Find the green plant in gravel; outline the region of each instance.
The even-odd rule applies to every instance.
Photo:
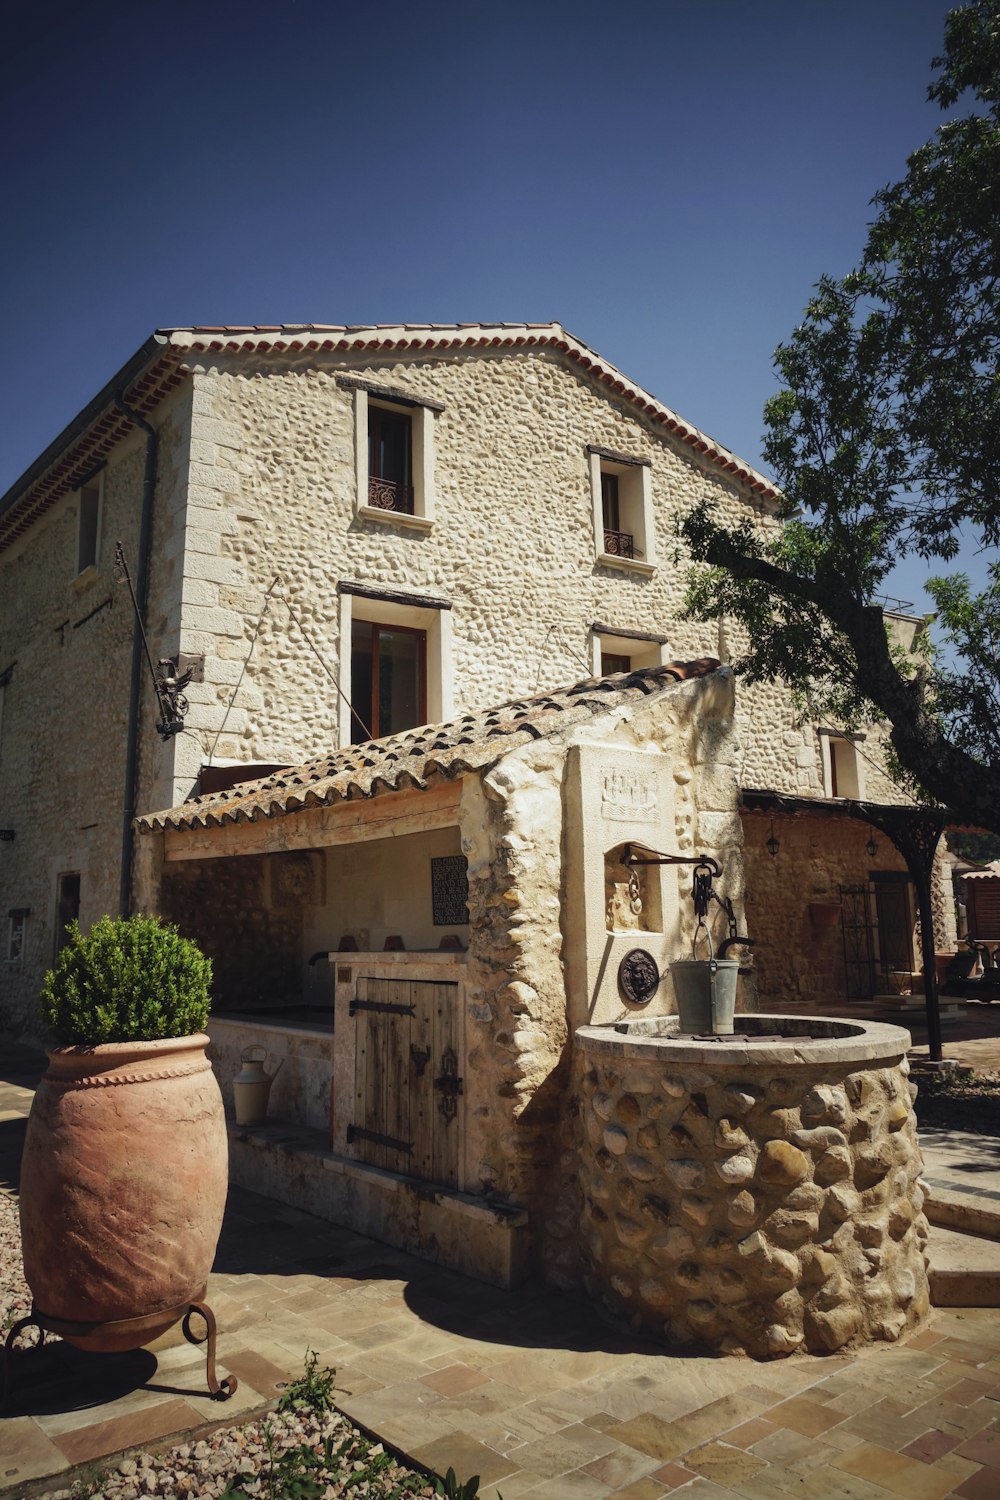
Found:
[[[335,1387],[335,1371],[327,1367],[319,1368],[319,1357],[317,1351],[306,1348],[304,1375],[289,1383],[278,1403],[279,1412],[307,1409],[317,1412],[329,1411],[334,1407],[333,1394]]]
[[[211,963],[194,942],[181,936],[176,927],[142,916],[115,919],[105,916],[84,936],[75,920],[67,926],[69,937],[52,970],[45,975],[40,996],[40,1014],[59,1046],[93,1046],[106,1043],[155,1040],[191,1035],[204,1029],[210,1006]]]
[[[318,1476],[324,1469],[323,1455],[308,1444],[298,1444],[290,1448],[279,1448],[274,1427],[269,1421],[262,1430],[268,1459],[259,1476],[262,1486],[253,1499],[258,1500],[261,1493],[269,1500],[318,1500],[326,1485]],[[219,1500],[253,1500],[247,1490],[233,1479]]]

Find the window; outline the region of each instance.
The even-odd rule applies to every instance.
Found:
[[[27,920],[29,913],[29,908],[14,908],[9,911],[8,924],[7,961],[12,964],[20,964],[23,958],[25,947]]]
[[[7,686],[10,682],[13,675],[13,665],[0,674],[0,757],[2,757],[3,739],[3,726],[5,699]]]
[[[426,723],[426,632],[410,628],[356,619],[352,623],[351,658],[352,744],[379,738]]]
[[[859,748],[865,738],[863,734],[849,735],[823,728],[819,731],[821,748],[824,794],[829,797],[840,798],[863,799],[865,795],[865,764]]]
[[[352,393],[354,404],[356,475],[355,514],[365,519],[391,522],[414,529],[429,530],[434,517],[434,416],[445,408],[439,403],[416,397],[393,387],[379,385],[350,376],[338,377],[338,385]]]
[[[588,449],[590,466],[597,559],[600,563],[629,570],[651,573],[655,565],[649,461],[591,445]]]
[[[665,657],[666,637],[646,632],[621,628],[595,622],[591,627],[591,652],[594,675],[604,676],[663,665]]]
[[[57,902],[54,950],[56,958],[68,940],[66,928],[71,921],[79,920],[81,892],[81,878],[79,872],[69,872],[58,875]]]
[[[412,429],[410,416],[370,403],[368,415],[368,505],[384,510],[413,515],[414,502],[412,466]]]
[[[103,481],[100,475],[81,486],[78,492],[77,564],[76,571],[78,575],[97,565],[99,552]]]
[[[410,595],[374,585],[343,580],[337,585],[340,598],[340,660],[341,664],[340,743],[346,745],[449,719],[453,715],[451,653],[451,604],[447,599]]]

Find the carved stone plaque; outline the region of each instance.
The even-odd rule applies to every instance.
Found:
[[[624,957],[619,965],[618,982],[621,993],[632,1004],[645,1005],[653,998],[660,984],[660,974],[657,963],[647,951],[640,949],[632,949]]]
[[[605,772],[602,779],[601,806],[601,815],[605,820],[633,822],[647,821],[655,816],[656,810],[655,785],[652,778],[634,771],[615,768]]]

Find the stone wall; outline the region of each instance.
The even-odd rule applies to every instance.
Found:
[[[832,1352],[862,1341],[895,1339],[922,1320],[929,1308],[921,1168],[905,1053],[865,1064],[863,1045],[853,1061],[790,1062],[797,1047],[763,1047],[740,1065],[717,1065],[705,1048],[690,1065],[679,1056],[684,1044],[667,1047],[670,1059],[636,1059],[618,1038],[593,1044],[581,1038],[581,1228],[588,1289],[617,1321],[674,1345],[694,1342],[768,1358],[797,1351]],[[802,1046],[834,1059],[837,1045]]]
[[[213,1010],[226,1011],[272,1006],[302,1000],[303,906],[273,901],[269,867],[283,855],[185,861],[166,866],[160,890],[159,913],[198,943],[213,962]]]
[[[669,759],[677,786],[675,837],[681,846],[717,854],[725,870],[720,890],[740,897],[740,823],[732,810],[735,793],[731,677],[723,673],[658,694],[654,700],[603,716],[594,727],[545,740],[505,756],[484,778],[465,778],[461,811],[462,847],[469,860],[470,937],[466,1031],[467,1045],[466,1117],[472,1184],[504,1201],[527,1209],[539,1235],[538,1253],[550,1279],[569,1286],[579,1279],[577,1149],[568,1017],[588,1012],[588,997],[573,990],[586,966],[567,963],[567,933],[603,952],[608,939],[602,911],[598,930],[584,932],[567,918],[566,892],[573,889],[566,866],[565,785],[571,744],[604,746],[613,765],[619,749],[651,750]],[[668,872],[682,887],[682,933],[690,942],[690,871]],[[673,1002],[665,985],[648,1009],[663,1015]]]
[[[194,368],[194,428],[187,545],[189,578],[182,630],[183,650],[208,652],[206,682],[187,722],[195,736],[177,745],[177,787],[183,795],[213,744],[275,575],[334,677],[339,670],[339,579],[449,599],[455,710],[493,703],[591,675],[591,624],[664,634],[668,658],[718,654],[717,628],[679,622],[685,567],[674,560],[673,516],[709,497],[732,519],[765,511],[710,465],[552,351],[511,354],[478,352],[350,366],[351,374],[443,403],[435,418],[436,514],[429,531],[355,514],[356,482],[353,394],[336,383],[345,366],[328,356],[208,357]],[[301,761],[327,749],[337,734],[338,694],[286,607],[275,597],[263,620],[254,653],[215,754],[244,760]],[[658,561],[654,570],[597,564],[591,499],[588,443],[650,460]],[[782,739],[794,726],[786,693],[771,689],[750,693],[741,708],[757,725],[744,764],[746,782],[800,789],[802,767]]]
[[[136,569],[145,454],[144,438],[138,432],[117,448],[103,471],[103,499],[97,564],[77,576],[77,494],[68,495],[0,559],[0,674],[14,668],[3,694],[3,720],[0,726],[0,799],[4,826],[14,828],[15,840],[0,847],[0,1028],[38,1033],[34,1003],[43,975],[54,955],[58,875],[78,871],[81,878],[80,923],[86,928],[102,914],[118,912],[123,799],[134,613],[126,589],[113,575],[115,541],[121,538],[132,574]],[[188,415],[182,394],[159,413],[158,535],[165,542],[186,478]],[[150,641],[155,656],[161,654],[169,603],[159,549],[151,577]],[[7,912],[14,907],[29,908],[26,949],[19,965],[6,963]],[[150,681],[143,665],[143,761],[160,755]]]

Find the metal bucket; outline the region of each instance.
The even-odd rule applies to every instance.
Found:
[[[698,1035],[733,1035],[737,981],[740,965],[738,960],[712,959],[678,960],[669,965],[676,995],[681,1031]]]

